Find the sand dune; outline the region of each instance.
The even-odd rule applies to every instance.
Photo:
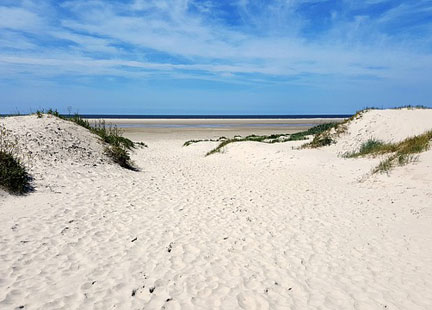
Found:
[[[432,109],[404,109],[376,110],[369,110],[365,113],[361,113],[357,118],[347,124],[347,129],[345,133],[336,138],[337,142],[336,146],[329,149],[335,149],[341,152],[354,151],[358,150],[361,145],[369,139],[374,139],[389,143],[399,142],[409,137],[422,134],[426,131],[432,129]]]
[[[319,149],[296,149],[302,141],[269,145],[251,142],[233,143],[223,153],[205,157],[205,153],[216,145],[213,141],[183,147],[184,139],[175,135],[150,141],[149,148],[138,149],[132,154],[140,172],[128,171],[113,164],[103,154],[103,146],[96,137],[71,123],[52,118],[38,119],[32,116],[0,120],[22,140],[23,146],[34,154],[31,171],[35,176],[36,191],[25,197],[0,195],[0,309],[85,309],[430,309],[432,304],[432,150],[422,153],[417,162],[393,170],[390,175],[368,174],[380,159],[346,159],[339,156],[342,151],[351,151],[371,137],[388,141],[396,141],[432,128],[431,110],[387,110],[368,112],[348,125],[347,133],[339,137],[335,145]]]

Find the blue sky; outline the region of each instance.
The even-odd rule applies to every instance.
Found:
[[[113,0],[109,1],[93,0],[58,1],[52,0],[0,0],[0,113],[27,113],[40,108],[55,108],[64,113],[69,107],[81,113],[148,114],[284,114],[351,113],[366,106],[387,107],[402,105],[432,105],[432,0],[231,0]]]

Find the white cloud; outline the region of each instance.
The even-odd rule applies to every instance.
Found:
[[[4,7],[0,6],[0,28],[3,28],[13,30],[24,30],[31,31],[36,28],[39,28],[42,24],[41,18],[34,13],[25,9],[13,7]]]
[[[148,76],[163,73],[173,77],[195,77],[201,73],[204,80],[210,75],[223,79],[236,80],[257,80],[256,73],[263,79],[266,74],[270,83],[275,76],[289,79],[296,76],[338,76],[354,79],[358,76],[372,76],[383,79],[411,78],[417,71],[432,70],[432,59],[430,55],[399,48],[389,35],[374,31],[385,20],[393,20],[410,10],[397,7],[375,23],[367,16],[358,16],[350,20],[339,20],[335,14],[334,25],[316,40],[312,41],[303,38],[300,31],[304,23],[296,13],[296,6],[306,1],[274,1],[272,5],[264,6],[264,2],[242,0],[237,2],[245,28],[233,27],[222,22],[214,3],[183,0],[165,1],[144,1],[136,0],[128,4],[121,4],[94,0],[90,1],[68,1],[62,6],[70,12],[69,16],[60,15],[51,8],[49,18],[44,18],[39,8],[29,5],[24,8],[0,6],[0,31],[7,29],[35,34],[47,42],[41,43],[35,52],[35,43],[26,39],[21,33],[16,33],[17,47],[24,51],[14,55],[4,51],[0,53],[0,69],[10,71],[17,65],[16,75],[23,71],[43,76],[54,76],[59,74],[96,75],[108,74],[127,77]],[[14,48],[10,35],[0,37],[0,47]],[[74,42],[68,45],[57,43],[60,39]],[[210,12],[214,12],[215,18],[207,18]],[[258,33],[251,31],[258,28],[263,31]],[[416,62],[409,61],[415,56]],[[191,13],[190,7],[197,9]],[[368,0],[369,4],[378,2]],[[312,0],[308,3],[323,1]]]

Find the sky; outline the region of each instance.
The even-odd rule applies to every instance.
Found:
[[[33,0],[0,0],[0,113],[27,113],[50,108],[87,114],[347,114],[366,107],[384,108],[405,105],[432,105],[432,0],[171,0]]]

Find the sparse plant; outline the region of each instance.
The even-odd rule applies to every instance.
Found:
[[[393,108],[394,109],[431,109],[431,108],[424,105],[403,105],[405,106],[401,106]]]
[[[134,142],[122,136],[122,132],[120,130],[117,126],[107,125],[105,121],[103,120],[97,122],[94,126],[90,126],[90,130],[94,133],[98,135],[103,141],[111,145],[115,146],[122,147],[129,150],[134,147]],[[86,120],[80,120],[88,123]]]
[[[81,117],[79,114],[75,114],[72,116],[67,118],[63,118],[69,120],[75,123],[80,126],[85,128],[89,130],[92,130],[92,128],[89,122]]]
[[[226,139],[221,142],[218,146],[207,153],[206,156],[212,155],[212,154],[220,152],[227,145],[231,143],[237,142],[252,141],[256,142],[269,143],[269,144],[286,142],[291,141],[306,140],[308,136],[313,135],[317,135],[323,132],[335,127],[338,123],[324,123],[326,124],[321,124],[308,129],[308,130],[292,134],[283,134],[261,135],[263,136],[255,135],[251,135],[244,137],[236,136],[232,139]]]
[[[189,145],[197,143],[202,142],[218,142],[222,141],[227,140],[227,138],[222,136],[216,139],[195,139],[186,141],[183,145],[184,146],[191,146]]]
[[[343,157],[349,158],[353,158],[363,156],[370,154],[374,154],[376,155],[380,152],[385,150],[389,147],[385,143],[379,140],[375,139],[370,139],[368,140],[362,144],[358,152],[346,153]]]
[[[117,163],[121,166],[128,169],[135,170],[137,169],[133,167],[133,164],[130,160],[129,150],[135,147],[134,142],[122,136],[122,132],[118,127],[106,124],[103,120],[98,122],[92,126],[88,120],[84,119],[77,113],[72,116],[65,117],[56,110],[50,109],[45,113],[66,120],[71,121],[78,125],[87,129],[101,138],[106,143],[109,145],[106,149],[106,153]],[[37,112],[39,118],[39,112],[41,115],[45,112],[42,110]]]
[[[380,172],[388,172],[393,167],[397,165],[401,166],[417,160],[416,154],[420,153],[429,149],[432,138],[432,130],[423,134],[408,138],[398,143],[383,143],[382,141],[371,139],[362,144],[358,152],[350,153],[346,154],[345,157],[354,158],[364,156],[375,156],[389,154],[392,154],[382,161],[373,171],[373,173]]]
[[[75,114],[70,120],[83,127],[89,130],[93,133],[99,136],[103,141],[109,145],[106,149],[106,154],[112,158],[114,162],[118,163],[121,167],[132,170],[137,170],[134,166],[130,159],[129,150],[135,147],[134,142],[127,138],[123,137],[121,132],[116,126],[108,125],[103,121],[99,121],[93,126],[86,120],[81,118],[78,114]]]
[[[315,136],[311,142],[301,147],[304,147],[302,148],[308,147],[313,148],[317,148],[330,145],[334,143],[335,141],[331,138],[329,134],[317,134],[319,135],[315,135]]]
[[[381,161],[378,165],[378,166],[373,169],[373,173],[378,173],[376,172],[385,173],[383,172],[387,173],[390,171],[393,166],[392,161],[388,159]]]
[[[143,142],[136,142],[135,144],[139,146],[144,148],[148,148],[148,145]]]
[[[8,130],[4,127],[0,125],[0,186],[9,192],[15,194],[23,194],[32,190],[31,182],[32,178],[28,173],[23,162],[22,154],[20,154],[17,140],[13,138]]]
[[[224,147],[230,143],[240,141],[245,141],[247,140],[230,139],[229,139],[222,142],[215,148],[206,153],[206,157],[207,156],[211,155],[215,153],[221,152],[221,151]]]
[[[113,161],[120,165],[122,167],[131,170],[137,170],[131,162],[129,153],[123,148],[119,146],[115,145],[110,145],[105,148],[105,151],[107,155],[113,159]]]
[[[50,108],[46,113],[50,115],[57,116],[55,117],[63,118],[57,110],[54,110]]]

